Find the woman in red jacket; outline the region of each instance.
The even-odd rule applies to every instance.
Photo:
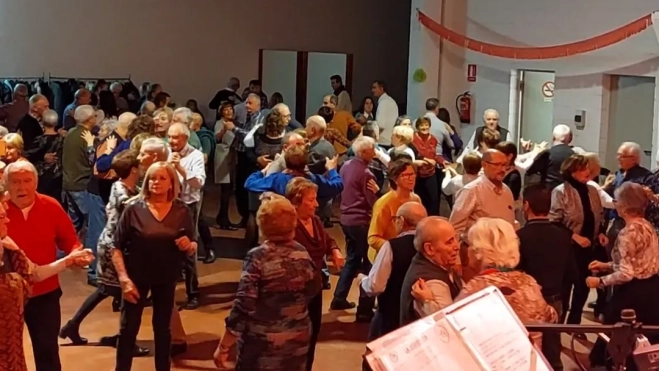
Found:
[[[440,186],[435,175],[438,166],[443,166],[444,160],[441,154],[442,149],[437,140],[430,132],[431,123],[429,119],[425,117],[417,118],[415,123],[416,131],[412,143],[418,154],[416,160],[420,160],[424,163],[418,167],[417,174],[417,178],[414,191],[421,199],[422,203],[427,211],[429,216],[438,216],[440,203],[438,190]]]

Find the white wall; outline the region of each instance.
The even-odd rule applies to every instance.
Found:
[[[588,113],[585,130],[575,131],[574,143],[590,151],[605,153],[608,129],[608,93],[605,73],[645,76],[655,76],[659,68],[659,44],[654,30],[651,28],[618,44],[593,52],[578,56],[542,61],[520,61],[498,58],[467,51],[464,63],[474,63],[478,65],[478,80],[470,89],[475,96],[477,113],[491,107],[499,110],[503,125],[509,122],[508,118],[510,102],[510,70],[525,69],[556,71],[556,76],[553,121],[554,125],[564,123],[573,126],[574,111],[582,109]],[[468,11],[467,36],[478,40],[507,46],[547,46],[573,42],[589,38],[617,28],[652,12],[658,7],[655,0],[635,0],[622,3],[616,0],[557,0],[549,2],[514,0],[469,0]],[[463,129],[463,135],[471,134],[475,125]]]
[[[354,54],[353,93],[355,104],[370,92],[371,82],[376,79],[386,79],[392,95],[404,101],[407,87],[405,76],[407,64],[410,1],[374,0],[319,2],[304,0],[290,0],[279,2],[257,0],[233,1],[203,0],[67,0],[45,1],[0,0],[0,49],[2,53],[0,76],[35,75],[48,74],[76,77],[117,77],[131,74],[135,81],[160,82],[176,101],[183,102],[189,98],[197,98],[202,106],[235,74],[245,86],[249,79],[257,78],[259,49],[298,50],[324,52],[349,53]],[[272,94],[271,90],[264,86],[265,93]]]

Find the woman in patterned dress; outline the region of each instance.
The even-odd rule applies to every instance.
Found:
[[[116,271],[111,260],[110,250],[114,243],[114,235],[118,221],[127,201],[137,194],[137,183],[140,177],[138,155],[138,151],[126,150],[116,155],[112,162],[112,170],[121,178],[112,185],[109,201],[106,207],[107,222],[98,242],[98,275],[98,287],[84,302],[71,320],[66,323],[61,330],[59,336],[64,339],[69,338],[74,345],[83,345],[87,343],[87,339],[79,336],[79,327],[83,320],[103,301],[109,297],[113,297],[115,301],[120,301],[122,296],[121,290]],[[116,346],[118,335],[101,337],[100,345]],[[136,346],[134,356],[146,356],[150,351]]]
[[[257,222],[261,233],[266,241],[261,245],[249,251],[245,260],[236,298],[232,309],[226,321],[226,331],[219,344],[214,356],[217,367],[222,368],[230,367],[229,356],[232,346],[237,342],[237,361],[235,365],[235,371],[305,371],[311,331],[311,324],[307,309],[309,302],[321,291],[321,281],[312,260],[304,247],[294,240],[297,223],[296,211],[289,201],[279,196],[272,196],[272,199],[264,200],[257,213]]]
[[[24,306],[30,296],[32,284],[49,278],[63,271],[68,267],[74,264],[81,266],[88,264],[93,260],[93,255],[90,250],[78,250],[55,262],[44,266],[36,266],[28,259],[24,253],[7,234],[7,224],[9,220],[6,215],[4,203],[0,202],[0,237],[3,241],[0,250],[0,371],[28,371],[25,359],[23,339],[24,325]]]

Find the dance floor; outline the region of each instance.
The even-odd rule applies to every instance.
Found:
[[[224,320],[230,310],[240,274],[241,261],[236,258],[241,255],[235,242],[223,238],[242,238],[243,231],[226,233],[212,227],[213,235],[217,237],[215,249],[223,258],[210,265],[198,264],[202,297],[200,309],[192,311],[182,311],[181,315],[188,337],[188,352],[174,359],[173,370],[191,370],[196,371],[215,370],[212,360],[212,354],[224,329]],[[324,292],[324,308],[323,323],[316,353],[315,371],[333,371],[337,370],[356,371],[361,369],[361,360],[369,325],[354,323],[354,311],[329,311],[329,306],[338,276],[332,274],[332,290]],[[114,369],[115,349],[97,346],[97,341],[102,336],[115,334],[118,328],[119,314],[112,312],[110,299],[98,307],[82,324],[80,334],[91,342],[85,346],[72,346],[65,340],[60,341],[60,353],[64,371],[90,370],[107,371]],[[85,284],[86,278],[83,270],[69,270],[60,276],[64,293],[61,301],[63,323],[70,318],[93,289]],[[141,330],[138,337],[138,344],[153,350],[153,336],[151,322],[151,308],[147,308],[144,313]],[[154,370],[152,355],[134,360],[133,370],[145,371]],[[29,370],[34,370],[29,336],[25,330],[25,346]],[[211,205],[219,205],[211,194],[204,203],[208,208],[205,215],[210,216],[216,212]],[[340,227],[336,225],[330,232],[343,249],[344,242]],[[576,364],[564,354],[565,370],[578,370]],[[185,288],[181,283],[177,290],[177,300],[185,300]],[[349,299],[356,301],[358,292],[355,281]],[[577,344],[577,351],[582,352],[587,351],[582,344]],[[564,335],[563,344],[568,347],[568,338]],[[586,315],[592,315],[592,311],[586,309]]]

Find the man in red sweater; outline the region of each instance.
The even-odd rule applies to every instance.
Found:
[[[8,165],[4,175],[9,195],[7,214],[10,221],[8,225],[8,236],[16,242],[35,265],[44,265],[57,261],[57,248],[67,253],[82,248],[73,225],[60,203],[53,198],[37,193],[37,172],[33,165],[26,161],[19,161]],[[58,335],[61,323],[60,298],[62,294],[57,275],[42,282],[34,283],[32,295],[25,307],[24,317],[32,343],[36,371],[61,371],[58,344]]]

